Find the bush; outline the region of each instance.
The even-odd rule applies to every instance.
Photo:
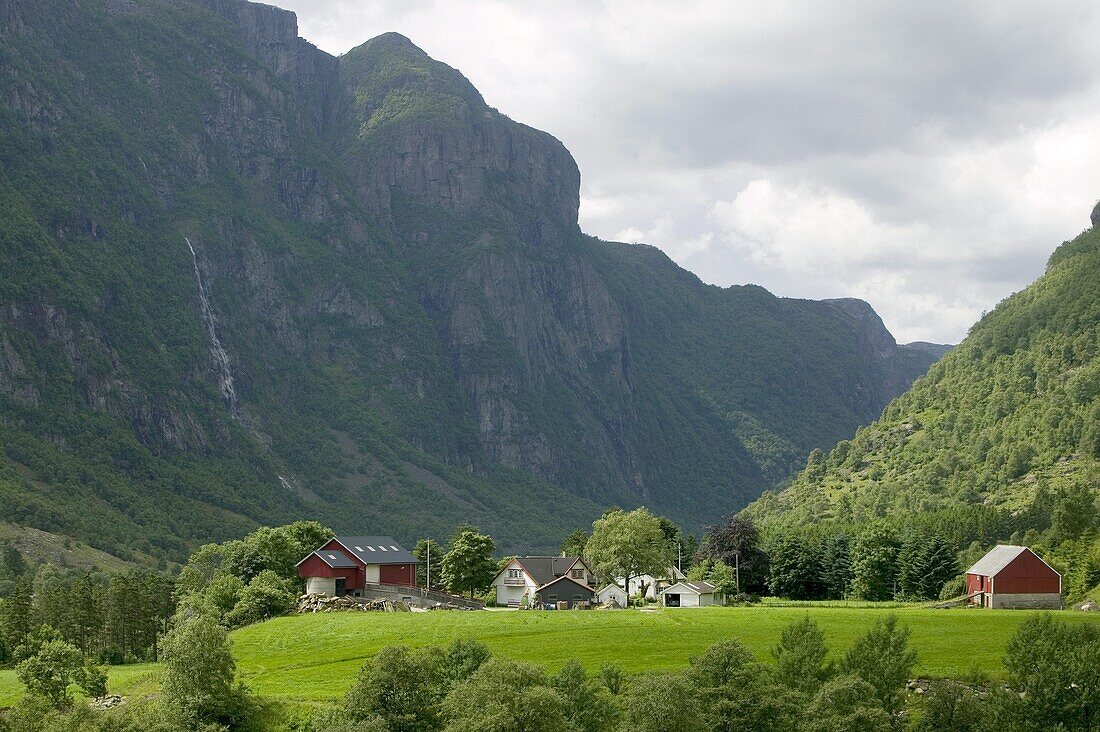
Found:
[[[345,696],[345,712],[349,721],[377,723],[373,720],[382,720],[391,732],[415,732],[440,729],[439,700],[440,675],[437,648],[411,649],[405,646],[391,646],[382,649],[362,667],[358,679]]]
[[[908,647],[909,629],[898,627],[896,615],[891,614],[884,619],[877,621],[869,631],[855,642],[842,659],[840,667],[843,672],[857,676],[873,688],[875,697],[885,712],[892,715],[900,710],[904,702],[904,691],[917,659],[917,654]]]
[[[71,685],[76,684],[89,696],[98,697],[105,695],[107,678],[104,670],[88,661],[76,646],[60,640],[52,640],[43,644],[34,655],[20,662],[16,668],[17,677],[25,686],[29,695],[43,699],[56,709],[64,709],[71,706],[72,698],[68,690]]]
[[[945,582],[939,596],[941,600],[949,600],[966,594],[966,582],[965,575],[959,575]]]

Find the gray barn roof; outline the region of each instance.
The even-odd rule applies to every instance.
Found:
[[[351,559],[343,552],[336,550],[331,550],[319,549],[313,553],[331,568],[352,568],[359,565]]]
[[[677,587],[685,587],[700,595],[713,594],[716,590],[715,586],[708,582],[702,581],[692,581],[682,580],[663,590],[660,594],[668,593],[673,594],[670,591]]]
[[[382,536],[373,536],[357,537],[339,536],[335,539],[350,553],[366,564],[418,564],[419,560],[390,537]]]
[[[997,545],[976,563],[968,569],[966,573],[984,576],[993,576],[997,574],[1024,552],[1028,551],[1028,547],[1012,545]]]

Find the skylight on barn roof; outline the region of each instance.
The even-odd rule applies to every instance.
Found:
[[[328,557],[333,560],[335,560],[337,559],[336,555],[332,554],[328,554]]]
[[[396,552],[396,551],[400,551],[397,546],[391,545],[390,544],[390,549]]]
[[[367,549],[373,552],[376,551],[374,547],[372,546],[368,546]]]
[[[364,551],[362,547],[358,546],[356,546],[355,549],[358,552],[362,552]]]
[[[384,552],[387,551],[388,551],[386,547],[381,545],[379,545],[379,549]]]

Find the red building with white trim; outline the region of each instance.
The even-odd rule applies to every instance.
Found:
[[[299,575],[306,580],[306,592],[334,596],[350,595],[358,596],[370,585],[385,585],[411,587],[417,586],[415,570],[420,561],[389,537],[376,536],[372,537],[335,537],[297,564]]]
[[[967,595],[972,604],[990,608],[1058,608],[1062,607],[1061,588],[1061,575],[1027,547],[1010,545],[997,545],[967,571],[966,578]]]

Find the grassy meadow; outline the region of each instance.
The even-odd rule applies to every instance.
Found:
[[[841,653],[878,618],[893,611],[912,632],[911,644],[919,653],[918,674],[935,677],[961,676],[975,669],[997,676],[1003,672],[1001,661],[1006,643],[1030,612],[833,605],[808,607],[764,607],[597,612],[468,612],[325,614],[283,617],[235,631],[231,636],[242,679],[259,694],[293,703],[308,703],[341,697],[364,661],[386,644],[443,645],[456,638],[476,638],[487,644],[494,653],[555,669],[574,657],[590,670],[612,661],[631,673],[684,668],[692,657],[717,640],[739,638],[764,661],[770,661],[770,650],[787,624],[809,614],[820,624],[835,655]],[[156,689],[156,665],[117,667],[111,670],[111,691],[125,695],[147,693]],[[12,704],[22,691],[11,670],[0,672],[0,707]],[[1100,615],[1064,612],[1057,616],[1075,622],[1100,622]]]

